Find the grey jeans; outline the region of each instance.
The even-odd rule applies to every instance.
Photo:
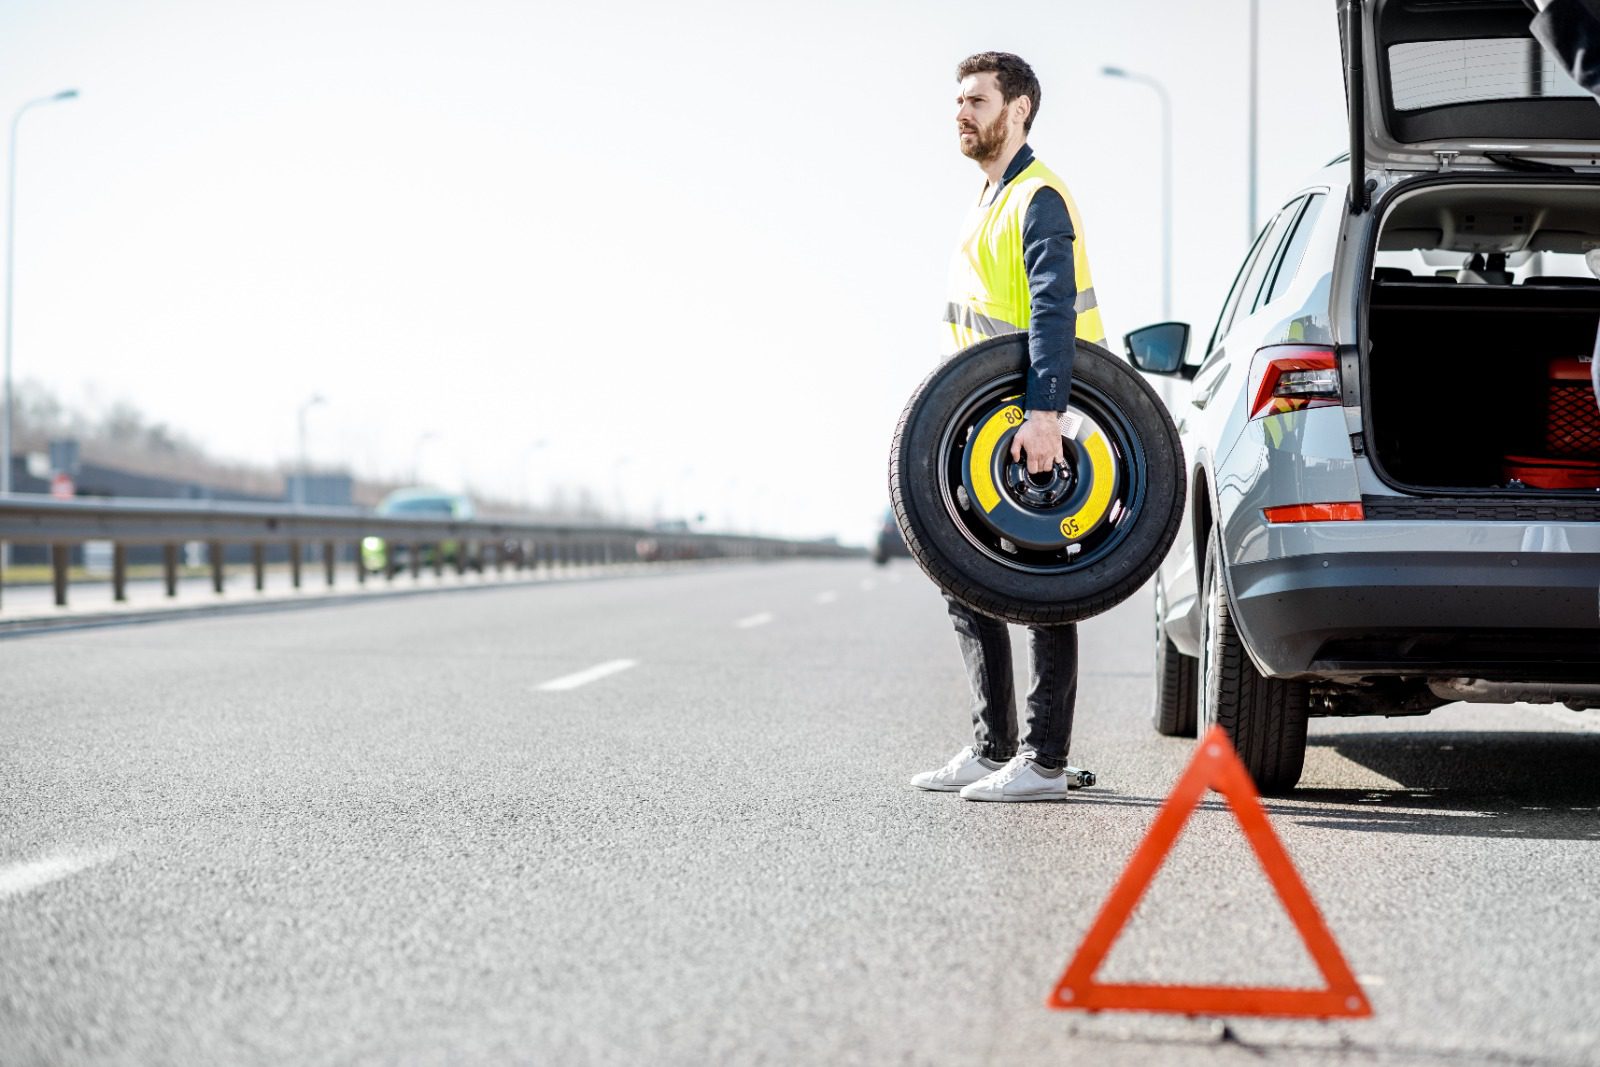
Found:
[[[972,712],[977,755],[1002,762],[1015,756],[1018,746],[1011,646],[1007,624],[976,612],[946,595],[973,694]],[[1047,768],[1066,766],[1077,692],[1077,636],[1075,624],[1051,627],[1029,627],[1032,672],[1026,701],[1027,733],[1023,743],[1035,753],[1036,763]]]

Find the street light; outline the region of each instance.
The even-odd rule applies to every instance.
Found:
[[[1259,0],[1250,0],[1248,33],[1249,39],[1248,178],[1248,199],[1246,247],[1252,244],[1256,236],[1257,200],[1258,91],[1259,85]]]
[[[1171,321],[1172,263],[1172,140],[1170,99],[1167,91],[1161,83],[1149,76],[1127,71],[1121,68],[1107,66],[1101,70],[1105,76],[1124,79],[1147,86],[1157,93],[1161,107],[1163,143],[1162,161],[1162,316],[1164,320]]]
[[[15,113],[10,124],[6,222],[4,346],[4,386],[3,423],[0,427],[0,498],[8,496],[12,489],[11,471],[12,461],[14,412],[12,374],[12,339],[15,205],[18,129],[22,115],[34,107],[77,98],[77,89],[68,89],[49,96],[26,101]],[[0,545],[0,569],[10,564],[9,545]]]
[[[314,394],[299,406],[297,413],[298,429],[299,473],[295,480],[294,503],[297,507],[305,504],[305,484],[309,466],[307,447],[306,416],[310,409],[326,403],[325,399],[319,394]]]

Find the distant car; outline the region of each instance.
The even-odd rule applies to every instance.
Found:
[[[470,500],[463,495],[425,488],[407,488],[391,492],[376,508],[376,514],[383,517],[472,521],[475,517],[475,510]],[[362,540],[362,565],[371,573],[382,573],[387,569],[399,570],[409,565],[411,544],[398,541],[391,545],[383,537],[369,536]],[[455,539],[436,543],[422,543],[417,546],[422,566],[431,566],[437,556],[441,563],[454,564],[461,551],[461,543]]]
[[[891,557],[910,558],[910,553],[896,521],[893,510],[889,509],[885,513],[874,546],[872,558],[875,563],[880,566],[886,565]]]

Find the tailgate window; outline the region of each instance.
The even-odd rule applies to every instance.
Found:
[[[1527,37],[1415,42],[1392,45],[1388,52],[1393,107],[1399,111],[1412,111],[1439,106],[1499,100],[1520,100],[1551,97],[1585,97],[1589,95],[1549,58],[1537,41]]]

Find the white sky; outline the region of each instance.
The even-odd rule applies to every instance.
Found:
[[[1247,0],[993,3],[735,2],[454,3],[0,0],[0,112],[71,86],[82,98],[30,112],[21,125],[16,262],[15,373],[91,407],[126,398],[226,456],[277,464],[296,454],[296,408],[315,392],[328,400],[308,416],[311,457],[368,474],[407,475],[518,498],[581,482],[640,516],[703,510],[715,525],[865,540],[886,502],[887,446],[900,405],[934,362],[946,261],[981,174],[955,149],[953,65],[968,52],[1014,50],[1034,64],[1044,90],[1031,144],[1070,184],[1084,217],[1097,292],[1111,337],[1160,318],[1159,112],[1149,89],[1097,74],[1108,63],[1162,78],[1175,98],[1175,316],[1209,326],[1246,244]],[[1264,0],[1262,18],[1260,215],[1265,218],[1305,175],[1345,149],[1335,0]]]

